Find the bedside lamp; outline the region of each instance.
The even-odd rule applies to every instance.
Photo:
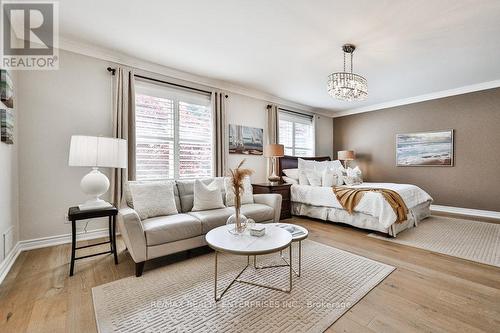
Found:
[[[69,157],[69,166],[92,167],[92,171],[83,177],[80,183],[81,188],[84,193],[92,198],[83,204],[79,205],[79,210],[88,210],[104,208],[113,206],[99,197],[108,191],[110,183],[108,177],[99,171],[99,167],[116,168],[127,168],[127,140],[106,137],[84,136],[71,136],[71,141]]]
[[[344,167],[347,168],[347,161],[354,160],[355,158],[355,152],[352,150],[345,150],[343,151],[338,151],[338,160],[344,161]]]
[[[283,157],[284,155],[284,146],[280,144],[269,144],[264,147],[264,151],[263,153],[265,158],[271,158],[272,168],[272,172],[268,179],[271,182],[278,182],[281,178],[280,176],[276,175],[276,158]]]

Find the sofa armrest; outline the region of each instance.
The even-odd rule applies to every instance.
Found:
[[[280,221],[281,210],[282,198],[280,194],[276,194],[274,193],[272,194],[255,194],[253,195],[254,201],[255,203],[262,204],[272,207],[274,210],[274,222],[277,223]]]
[[[145,234],[141,221],[136,211],[131,208],[127,207],[119,210],[117,219],[120,232],[129,252],[136,263],[142,262],[147,259],[147,253],[146,248],[147,246]]]

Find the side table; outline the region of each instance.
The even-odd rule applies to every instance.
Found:
[[[70,207],[68,213],[68,220],[70,220],[72,225],[72,244],[70,270],[70,276],[73,276],[75,261],[77,260],[95,256],[110,253],[114,254],[114,259],[115,265],[118,264],[118,260],[116,248],[116,235],[115,231],[116,225],[116,216],[118,213],[118,209],[114,207],[105,208],[93,210],[82,211],[77,207]],[[102,217],[109,217],[109,240],[95,244],[77,247],[76,236],[76,223],[77,221],[95,218],[99,218]],[[76,256],[76,250],[86,248],[87,248],[110,243],[110,250],[93,254],[77,257]]]

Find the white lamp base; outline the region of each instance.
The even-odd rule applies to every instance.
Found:
[[[107,177],[103,174],[96,167],[89,173],[83,177],[80,184],[83,192],[88,195],[92,197],[91,199],[82,204],[78,206],[80,210],[90,210],[106,208],[112,207],[111,204],[99,198],[102,194],[106,193],[109,188],[109,181]]]

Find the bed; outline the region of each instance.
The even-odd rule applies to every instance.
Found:
[[[430,216],[430,205],[432,201],[431,196],[417,186],[409,184],[377,183],[363,182],[363,184],[351,187],[374,188],[384,188],[396,191],[401,197],[408,208],[407,220],[396,224],[396,215],[390,206],[380,194],[375,192],[367,192],[351,214],[341,207],[331,187],[291,184],[291,210],[293,215],[309,217],[337,223],[345,223],[359,228],[371,230],[387,234],[394,237],[403,230],[417,226],[420,221]],[[284,156],[279,160],[279,176],[285,176],[283,170],[298,168],[298,157]],[[300,157],[305,160],[322,161],[330,161],[330,157],[312,157],[306,158]]]

